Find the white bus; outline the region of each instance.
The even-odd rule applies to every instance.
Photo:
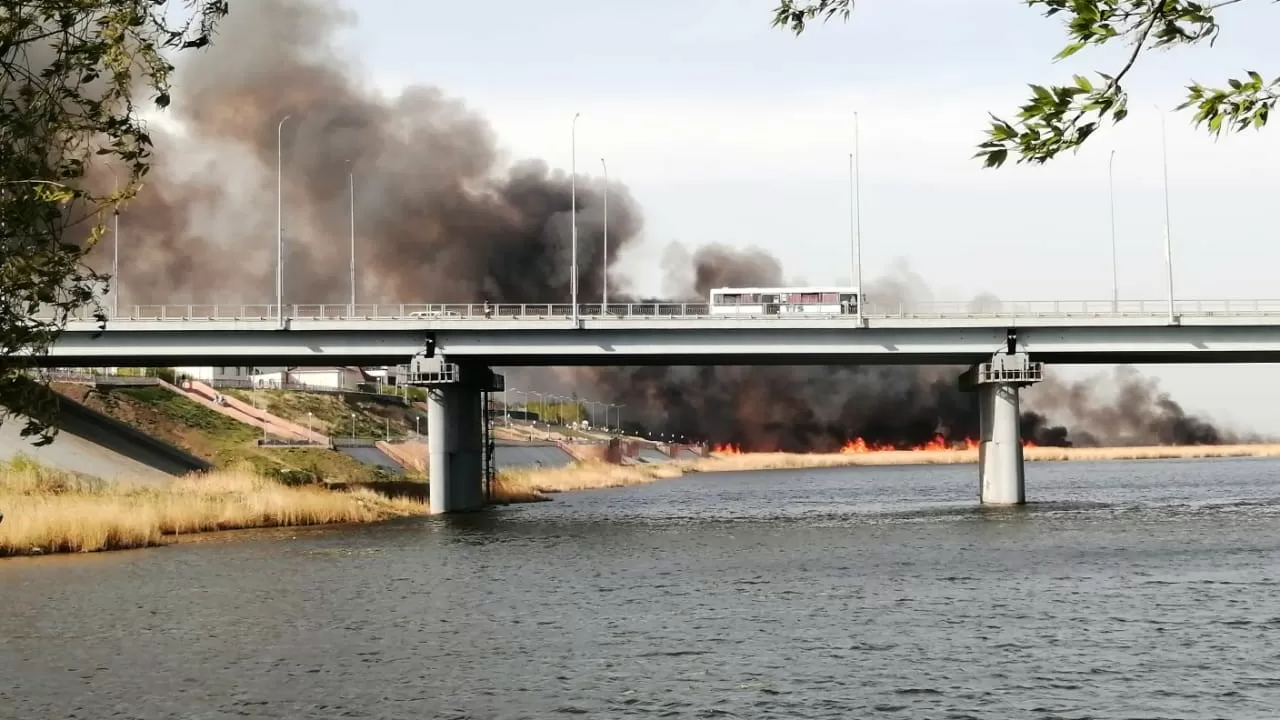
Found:
[[[717,288],[710,291],[709,312],[713,315],[769,315],[814,314],[834,315],[855,314],[861,297],[857,288],[832,286],[815,286],[811,287],[749,288]]]

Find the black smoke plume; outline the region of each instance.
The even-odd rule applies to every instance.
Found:
[[[281,158],[281,218],[286,240],[285,303],[346,303],[352,178],[359,302],[565,302],[569,296],[570,177],[537,160],[507,164],[486,121],[436,88],[414,86],[391,98],[376,92],[331,41],[350,16],[328,0],[255,0],[236,4],[209,52],[182,58],[169,123],[155,127],[156,163],[140,196],[122,214],[120,288],[123,303],[274,303],[277,157]],[[958,368],[856,367],[648,367],[520,371],[521,384],[623,403],[631,426],[762,450],[832,450],[854,437],[902,446],[978,435],[976,398],[957,389]],[[1039,444],[1192,439],[1218,443],[1223,435],[1206,422],[1186,415],[1147,381],[1130,377],[1115,407],[1098,402],[1087,388],[1047,407],[1071,410],[1086,430],[1071,432],[1030,411],[1023,418],[1023,435]],[[782,264],[764,251],[713,247],[671,249],[663,260],[671,299],[702,300],[711,286],[786,284]],[[600,294],[602,207],[599,181],[578,180],[580,294],[594,298]],[[610,186],[610,264],[640,238],[642,214],[624,186]],[[869,286],[878,301],[914,302],[928,298],[921,282],[904,271]],[[611,267],[611,296],[627,301],[626,273]],[[100,168],[94,181],[109,184],[111,175]],[[1128,419],[1110,423],[1106,408]]]

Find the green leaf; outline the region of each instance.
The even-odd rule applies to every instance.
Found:
[[[1086,46],[1086,42],[1081,41],[1079,42],[1071,43],[1065,47],[1054,56],[1053,61],[1062,60],[1075,54]]]

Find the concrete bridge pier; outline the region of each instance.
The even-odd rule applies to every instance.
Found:
[[[481,425],[483,421],[482,394],[458,385],[444,385],[428,389],[429,498],[432,514],[480,509],[485,503],[484,453]]]
[[[501,389],[503,378],[484,366],[465,366],[440,361],[436,362],[416,362],[408,376],[408,384],[426,387],[428,392],[429,503],[433,515],[478,510],[486,505],[492,465],[487,430],[486,393]]]
[[[1031,362],[1024,352],[995,354],[991,362],[975,365],[960,378],[963,388],[979,393],[980,427],[979,448],[979,501],[985,505],[1020,505],[1025,503],[1025,483],[1023,447],[1020,435],[1020,388],[1043,380],[1043,363]]]

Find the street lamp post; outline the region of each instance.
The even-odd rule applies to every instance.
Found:
[[[350,246],[349,278],[350,288],[350,307],[348,315],[353,317],[356,304],[356,271],[355,248],[355,209],[354,176],[353,170],[349,169],[349,182]]]
[[[1114,148],[1110,154],[1108,169],[1109,182],[1110,215],[1113,282],[1113,313],[1118,311],[1118,277],[1115,211],[1114,179],[1113,170],[1115,151]]]
[[[602,314],[607,314],[608,294],[608,203],[609,193],[607,165],[605,159],[601,157],[601,162],[603,173],[603,252],[602,275]]]
[[[284,327],[283,292],[283,231],[282,208],[282,129],[285,122],[289,119],[291,115],[286,115],[278,122],[277,135],[277,256],[276,279],[276,303],[279,326]]]
[[[571,319],[576,323],[578,316],[578,280],[577,251],[577,224],[576,201],[576,125],[581,113],[575,113],[572,123],[571,138],[571,305]]]
[[[352,412],[351,416],[352,426],[352,439],[354,440],[356,437],[356,414]]]
[[[1171,223],[1168,166],[1167,141],[1165,122],[1165,114],[1157,107],[1160,113],[1163,169],[1165,214],[1164,237],[1167,277],[1169,323],[1176,323],[1176,315],[1175,311],[1171,241]]]
[[[313,413],[308,411],[308,437],[307,435],[308,444],[312,444],[314,443],[312,427],[313,427]]]
[[[861,327],[863,320],[863,304],[861,246],[860,215],[860,157],[859,126],[858,113],[854,111],[854,151],[850,156],[851,227],[854,261],[854,274],[856,291],[855,306],[857,325]]]
[[[112,289],[112,319],[119,318],[118,306],[120,282],[119,277],[119,210],[118,205],[119,201],[118,196],[116,201],[113,205],[113,228],[112,232],[113,240]],[[118,172],[112,167],[115,191],[117,197],[119,192]]]

